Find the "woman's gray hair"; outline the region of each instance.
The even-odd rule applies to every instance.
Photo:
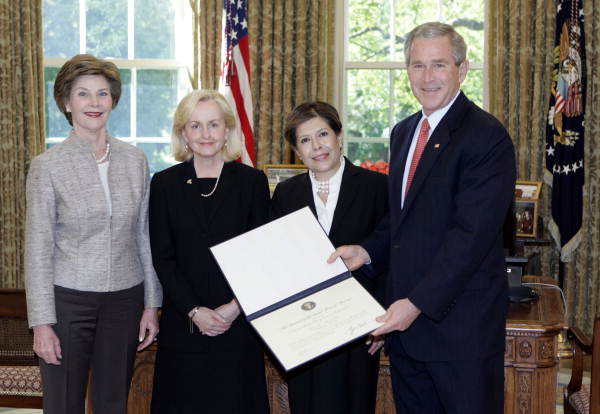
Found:
[[[427,39],[443,37],[447,36],[450,40],[452,45],[452,53],[456,66],[460,65],[466,58],[467,46],[462,36],[450,25],[439,22],[429,22],[418,26],[408,33],[404,45],[404,53],[407,66],[410,62],[410,52],[413,41],[417,38],[427,38]]]

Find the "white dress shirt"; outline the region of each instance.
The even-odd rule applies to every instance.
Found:
[[[405,190],[408,178],[410,167],[420,131],[422,123],[426,119],[428,120],[430,127],[428,134],[428,141],[438,124],[448,111],[460,93],[460,89],[453,99],[445,106],[432,113],[427,117],[422,110],[422,116],[415,130],[411,143],[406,161],[402,183],[401,206],[403,207],[404,203],[406,190]]]
[[[327,235],[329,235],[335,210],[339,196],[345,162],[344,158],[342,155],[340,166],[334,175],[329,179],[329,192],[326,204],[322,201],[317,192],[317,188],[316,181],[312,174],[308,174],[311,180],[312,191],[318,219],[319,222],[325,231]]]

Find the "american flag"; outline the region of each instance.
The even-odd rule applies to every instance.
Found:
[[[247,0],[224,0],[223,32],[222,69],[219,90],[227,99],[234,111],[241,135],[242,143],[242,149],[241,160],[244,164],[254,166],[256,162],[253,132],[253,115],[250,82],[251,75],[250,70],[250,60],[248,26],[246,15],[247,5]]]

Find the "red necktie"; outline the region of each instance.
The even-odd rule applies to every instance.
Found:
[[[411,162],[405,190],[405,198],[412,183],[413,178],[417,167],[428,140],[428,135],[430,127],[427,118],[425,118],[421,126],[416,146],[413,155]]]

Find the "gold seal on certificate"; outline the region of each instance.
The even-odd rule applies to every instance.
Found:
[[[356,281],[340,259],[329,265],[326,260],[335,249],[309,208],[306,207],[213,247],[211,251],[231,287],[247,318],[285,369],[289,370],[371,332],[382,324],[374,320],[385,312],[381,305]],[[302,252],[304,260],[297,262],[297,252]]]
[[[316,303],[313,301],[306,301],[308,302],[304,302],[301,306],[302,310],[309,311],[315,308],[316,307]]]

